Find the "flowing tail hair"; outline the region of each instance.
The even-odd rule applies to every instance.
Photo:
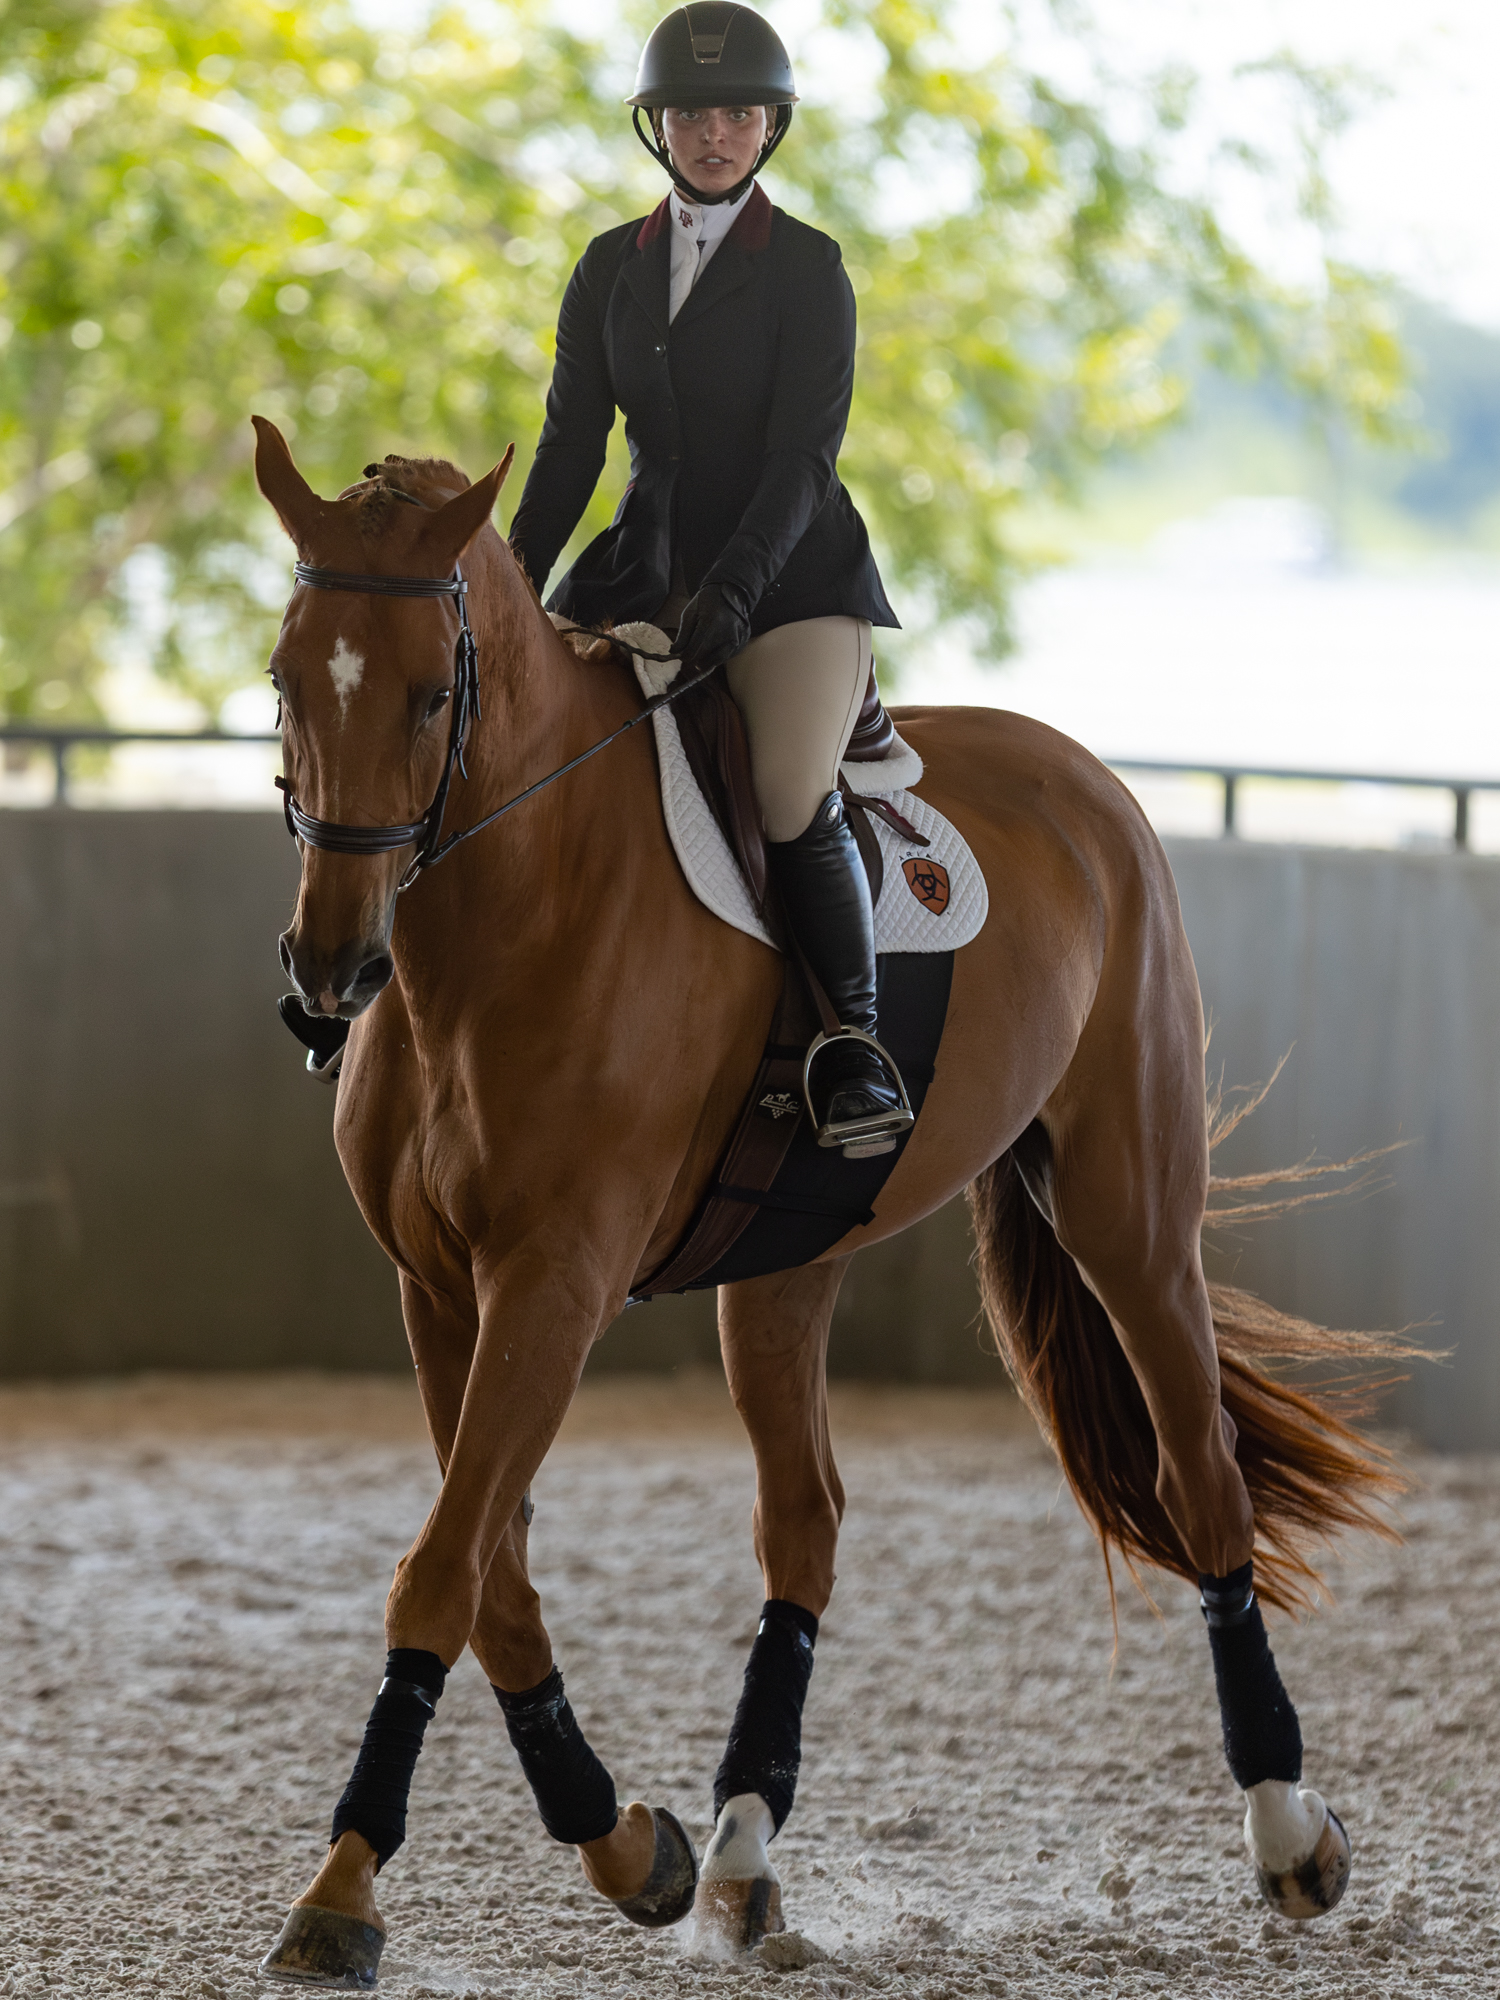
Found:
[[[1198,1574],[1156,1494],[1157,1443],[1145,1400],[1108,1317],[1027,1186],[1046,1136],[1034,1125],[1013,1148],[979,1175],[968,1190],[982,1300],[998,1353],[1058,1457],[1064,1474],[1102,1545],[1113,1600],[1112,1553],[1118,1553],[1137,1582],[1142,1564],[1195,1580]],[[1406,1487],[1391,1453],[1356,1429],[1399,1375],[1371,1376],[1371,1365],[1433,1355],[1393,1335],[1330,1330],[1277,1311],[1245,1290],[1209,1285],[1224,1407],[1238,1430],[1236,1457],[1256,1514],[1256,1592],[1287,1612],[1308,1608],[1321,1580],[1308,1555],[1309,1545],[1350,1527],[1394,1535],[1379,1505]],[[1239,1198],[1209,1209],[1204,1223],[1251,1222],[1351,1191],[1348,1183],[1268,1196],[1272,1184],[1306,1183],[1363,1169],[1354,1187],[1369,1187],[1372,1154],[1331,1166],[1308,1162],[1275,1173],[1210,1180],[1210,1192]],[[1219,1144],[1264,1098],[1269,1082],[1226,1112],[1217,1096],[1210,1102],[1210,1146]],[[1296,1369],[1311,1363],[1337,1363],[1333,1379],[1296,1386],[1265,1371],[1278,1363]]]

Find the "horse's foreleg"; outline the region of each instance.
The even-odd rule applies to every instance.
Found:
[[[429,1296],[409,1285],[406,1308],[430,1428],[444,1472],[444,1491],[418,1542],[399,1568],[386,1612],[390,1644],[411,1647],[426,1638],[436,1653],[457,1643],[455,1608],[469,1616],[465,1636],[490,1681],[543,1823],[555,1840],[578,1846],[586,1877],[631,1920],[654,1927],[678,1921],[690,1907],[698,1868],[690,1840],[671,1813],[636,1802],[619,1810],[613,1780],[582,1734],[565,1693],[526,1563],[530,1482],[569,1403],[595,1328],[569,1351],[562,1339],[528,1344],[524,1330],[537,1305],[501,1323],[498,1299],[489,1300],[466,1326],[435,1320]],[[576,1300],[552,1322],[560,1328],[578,1319]],[[499,1461],[509,1448],[514,1469],[507,1488]],[[503,1514],[510,1491],[516,1503]]]
[[[261,1968],[279,1980],[313,1984],[373,1985],[386,1932],[375,1897],[375,1876],[404,1840],[406,1800],[425,1730],[444,1685],[445,1661],[423,1648],[391,1649],[352,1779],[336,1809],[328,1854],[311,1884],[293,1906],[282,1932]],[[472,1295],[452,1298],[434,1293],[402,1277],[403,1312],[430,1435],[445,1470],[454,1439],[475,1344],[478,1316]]]
[[[681,1920],[691,1907],[697,1876],[696,1858],[689,1837],[672,1814],[637,1801],[619,1809],[613,1779],[586,1740],[570,1707],[541,1617],[540,1602],[527,1574],[526,1549],[529,1508],[524,1506],[515,1514],[487,1574],[471,1646],[496,1694],[512,1742],[547,1832],[560,1843],[576,1845],[585,1877],[630,1920],[655,1928]]]
[[[828,1431],[825,1379],[826,1342],[832,1311],[848,1259],[725,1287],[720,1292],[720,1336],[730,1390],[753,1444],[757,1471],[754,1536],[766,1598],[725,1753],[714,1785],[715,1832],[705,1859],[697,1906],[701,1939],[746,1950],[768,1932],[782,1929],[780,1881],[766,1850],[792,1808],[800,1762],[802,1710],[810,1678],[818,1623],[833,1588],[835,1551],[844,1502]]]

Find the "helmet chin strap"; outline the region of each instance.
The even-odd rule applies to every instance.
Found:
[[[637,138],[665,170],[685,199],[695,204],[707,206],[735,202],[746,191],[782,140],[791,123],[792,105],[767,107],[777,113],[776,130],[763,146],[751,171],[732,187],[722,192],[707,193],[695,187],[678,170],[664,142],[656,133],[654,117],[650,126],[651,137],[639,124],[641,106],[633,107],[632,122]]]

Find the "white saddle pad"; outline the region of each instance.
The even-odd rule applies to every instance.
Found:
[[[949,822],[908,789],[922,778],[922,759],[898,737],[888,757],[877,762],[844,765],[842,774],[854,792],[883,799],[930,843],[919,845],[885,824],[875,813],[868,816],[884,855],[884,881],[875,913],[875,945],[878,953],[951,951],[971,940],[984,925],[988,908],[987,886],[970,848]],[[732,927],[771,944],[736,859],[694,777],[670,707],[652,715],[661,774],[663,808],[669,838],[691,888],[702,903]],[[647,696],[663,692],[678,672],[678,662],[660,657],[668,643],[663,633],[649,624],[635,623],[617,627],[615,636],[657,658],[634,654],[637,677]]]

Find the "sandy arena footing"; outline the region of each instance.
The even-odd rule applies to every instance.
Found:
[[[1495,1685],[1500,1656],[1495,1537],[1500,1459],[1417,1459],[1402,1548],[1352,1543],[1330,1573],[1338,1602],[1304,1627],[1274,1621],[1272,1639],[1303,1720],[1308,1773],[1349,1825],[1355,1873],[1341,1909],[1312,1927],[1272,1920],[1257,1901],[1220,1748],[1207,1645],[1191,1591],[1162,1581],[1159,1614],[1123,1586],[1117,1655],[1097,1548],[1029,1425],[1004,1395],[843,1387],[834,1394],[834,1437],[849,1496],[838,1588],[819,1639],[798,1807],[775,1847],[794,1941],[741,1964],[695,1960],[689,1933],[632,1930],[584,1887],[574,1857],[541,1832],[480,1670],[467,1658],[453,1673],[417,1773],[408,1842],[379,1883],[390,1936],[379,1989],[391,2000],[569,1995],[631,2000],[751,1993],[940,2000],[959,1995],[1472,1996],[1500,1989]],[[135,1991],[224,2000],[269,1993],[254,1968],[316,1864],[381,1670],[383,1595],[437,1484],[409,1383],[388,1380],[287,1377],[173,1379],[0,1391],[4,1811],[0,1818],[0,1995],[84,1999]],[[672,1807],[699,1841],[761,1594],[749,1540],[752,1464],[720,1384],[604,1378],[588,1385],[535,1487],[534,1571],[573,1703],[621,1790]]]

